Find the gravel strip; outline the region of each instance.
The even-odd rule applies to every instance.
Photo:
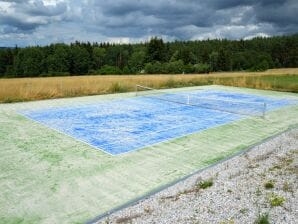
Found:
[[[298,128],[280,135],[269,141],[255,147],[249,151],[201,172],[158,193],[130,207],[126,208],[111,215],[97,223],[219,223],[223,224],[242,223],[256,223],[260,216],[268,214],[270,223],[284,223],[291,224],[297,223],[298,217],[298,148]]]

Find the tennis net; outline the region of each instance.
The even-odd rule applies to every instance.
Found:
[[[220,99],[204,97],[199,96],[194,94],[182,92],[177,92],[175,93],[163,90],[157,90],[146,86],[136,85],[136,96],[139,96],[152,98],[165,101],[181,104],[215,110],[231,113],[244,115],[251,116],[256,116],[264,118],[266,111],[266,103],[262,102],[251,102],[234,100]]]

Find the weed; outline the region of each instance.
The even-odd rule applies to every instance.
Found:
[[[109,91],[109,92],[114,93],[119,93],[128,92],[129,90],[128,88],[122,85],[118,82],[117,83],[113,83],[110,88]]]
[[[269,171],[272,171],[277,169],[281,169],[282,167],[279,165],[274,165],[273,167],[269,168]]]
[[[207,180],[206,180],[199,183],[198,186],[200,189],[205,189],[211,187],[213,184],[213,180],[211,179]]]
[[[133,214],[135,215],[127,216],[116,219],[116,223],[131,223],[133,219],[135,219],[141,217],[141,215],[139,214]]]
[[[153,208],[152,210],[149,206],[145,206],[147,207],[144,207],[144,212],[148,214],[151,214],[153,212]]]
[[[24,101],[24,100],[16,98],[6,98],[1,102],[6,103],[13,103],[20,102]]]
[[[108,218],[104,220],[104,223],[106,224],[110,224],[110,222],[109,218]]]
[[[286,181],[283,185],[283,191],[288,192],[292,192],[293,194],[293,190],[291,185],[287,182]]]
[[[176,195],[165,196],[160,198],[160,203],[162,203],[166,200],[171,200],[175,201],[179,200],[179,199],[182,195],[186,195],[192,193],[198,192],[199,188],[191,188],[193,189],[188,189],[183,191],[179,191]]]
[[[262,193],[260,189],[261,188],[257,188],[256,193],[257,196],[261,196]]]
[[[285,203],[285,198],[283,197],[272,193],[269,197],[269,199],[268,197],[271,206],[274,207],[283,205],[284,201]]]
[[[266,189],[270,189],[274,188],[274,182],[270,180],[271,181],[266,182],[264,185],[264,186]]]
[[[208,209],[208,213],[213,214],[215,214],[215,211],[209,208]]]
[[[234,224],[235,223],[233,219],[229,220],[228,220],[220,222],[220,224]]]
[[[169,78],[164,84],[163,86],[169,88],[173,88],[177,87],[177,83],[173,78]]]
[[[255,222],[255,224],[270,224],[269,219],[269,214],[267,213],[263,214],[260,214]]]
[[[178,192],[178,195],[174,195],[166,196],[161,197],[159,201],[161,203],[163,203],[167,200],[174,200],[175,201],[179,199],[180,194]]]
[[[291,165],[292,162],[293,164],[294,159],[285,157],[281,157],[283,158],[280,158],[281,166],[285,167]]]
[[[286,159],[286,160],[287,165],[291,165],[289,164],[293,163],[294,159],[292,158],[288,158],[290,159]]]
[[[246,214],[248,211],[248,209],[246,208],[242,208],[244,209],[240,209],[240,213],[242,214]]]
[[[247,167],[250,169],[258,168],[260,165],[258,164],[251,164]]]

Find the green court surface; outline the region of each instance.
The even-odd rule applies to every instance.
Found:
[[[108,211],[156,190],[183,177],[243,150],[271,136],[275,135],[298,125],[298,105],[287,106],[267,113],[265,119],[257,117],[249,117],[183,137],[150,146],[136,151],[114,156],[101,151],[61,133],[55,131],[21,116],[18,111],[28,109],[55,106],[79,105],[97,101],[103,102],[115,99],[134,97],[134,93],[118,94],[20,103],[12,104],[0,104],[0,223],[84,223]],[[174,89],[173,92],[197,89],[206,89],[228,91],[265,96],[281,99],[298,99],[297,94],[228,87],[218,86],[206,86],[204,87],[197,87]]]

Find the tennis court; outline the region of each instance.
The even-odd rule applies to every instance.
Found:
[[[153,90],[149,88],[142,88],[136,93],[129,93],[50,100],[0,105],[0,223],[84,223],[122,206],[159,190],[197,171],[242,151],[290,128],[298,126],[298,113],[297,94],[220,86],[205,86],[162,90]]]
[[[155,144],[191,134],[252,116],[263,118],[267,112],[295,103],[286,99],[278,99],[250,94],[246,94],[209,90],[182,91],[178,93],[172,93],[168,91],[159,91],[143,87],[143,92],[139,92],[136,97],[126,99],[114,100],[107,102],[100,102],[77,106],[58,107],[47,109],[38,110],[20,111],[23,115],[46,126],[51,128],[113,155],[117,155],[146,147]]]

